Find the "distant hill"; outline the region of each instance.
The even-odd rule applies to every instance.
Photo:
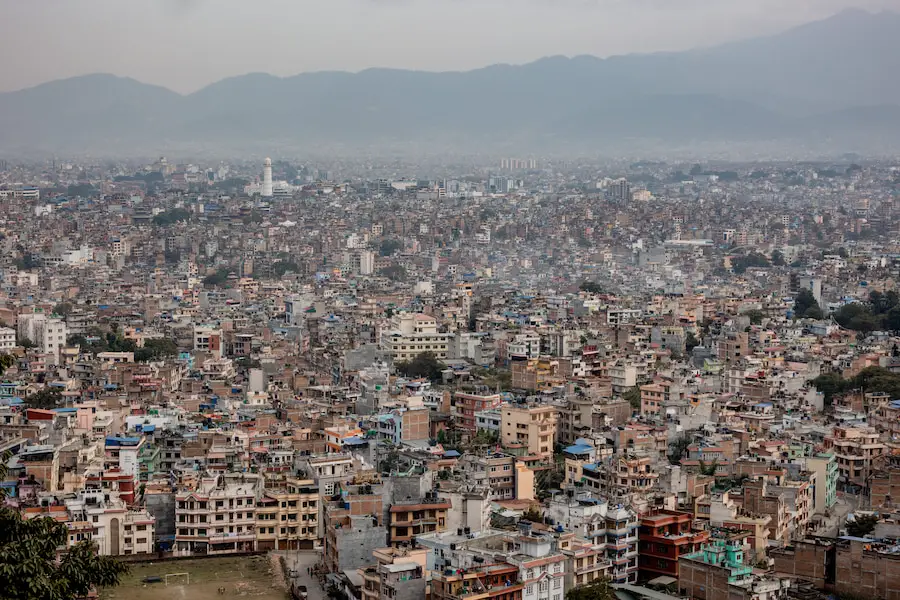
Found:
[[[472,71],[436,73],[375,68],[358,73],[320,72],[281,78],[258,73],[226,79],[186,96],[130,79],[101,74],[56,81],[0,96],[0,150],[140,154],[166,150],[236,152],[343,147],[399,147],[416,144],[438,150],[442,148],[595,149],[663,148],[695,144],[764,143],[871,152],[900,147],[900,15],[890,12],[875,14],[853,10],[776,35],[683,52],[610,57],[550,57],[523,66],[496,65]]]

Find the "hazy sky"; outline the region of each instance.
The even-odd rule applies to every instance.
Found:
[[[611,54],[683,49],[775,32],[852,7],[872,9],[900,8],[900,0],[0,0],[0,91],[19,89],[49,80],[96,72],[128,76],[188,93],[224,77],[262,71],[282,76],[317,70],[358,70],[373,66],[439,70],[467,69],[500,62],[523,63],[548,55]]]

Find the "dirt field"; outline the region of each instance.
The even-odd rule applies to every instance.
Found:
[[[227,557],[206,559],[133,564],[129,573],[118,587],[101,591],[101,600],[226,600],[237,597],[258,600],[286,600],[288,596],[276,557],[263,556]],[[145,577],[156,576],[163,578],[168,573],[190,573],[190,584],[185,584],[185,576],[170,577],[168,587],[164,582],[149,584],[141,582]],[[225,595],[219,594],[219,588],[225,588]]]

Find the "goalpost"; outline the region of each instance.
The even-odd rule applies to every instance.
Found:
[[[165,575],[165,585],[168,586],[170,577],[185,577],[186,579],[185,583],[190,586],[190,574],[187,572],[183,572],[181,573],[171,573]]]

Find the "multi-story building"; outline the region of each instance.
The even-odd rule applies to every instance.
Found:
[[[880,434],[872,428],[852,427],[835,427],[833,435],[825,437],[824,443],[827,450],[835,454],[839,471],[842,479],[847,482],[861,486],[867,486],[867,481],[869,477],[880,465],[879,461],[885,453],[886,447],[880,440]]]
[[[679,571],[678,586],[680,596],[703,600],[774,600],[783,596],[787,582],[777,579],[771,579],[753,574],[753,568],[744,563],[744,552],[741,538],[716,539],[699,551],[679,557]]]
[[[314,481],[288,478],[284,481],[268,485],[256,505],[256,533],[258,550],[287,550],[312,549],[320,536],[319,520],[320,497],[318,488]]]
[[[361,600],[390,600],[398,598],[413,600],[425,597],[425,572],[427,561],[427,549],[395,548],[377,548],[372,554],[377,563],[361,569],[363,584],[360,589]]]
[[[503,402],[500,394],[491,392],[485,387],[472,392],[466,392],[458,391],[454,392],[451,401],[451,414],[458,427],[471,433],[475,432],[477,428],[475,413],[487,410],[499,408]]]
[[[34,342],[41,352],[57,358],[61,349],[66,346],[67,330],[65,321],[60,318],[41,313],[20,315],[18,323],[18,333],[20,338],[26,338]]]
[[[448,343],[448,333],[438,332],[437,323],[434,317],[423,314],[402,313],[393,317],[388,326],[381,334],[382,347],[396,361],[408,361],[423,353],[430,353],[439,359],[447,359]]]
[[[0,352],[5,353],[12,349],[16,346],[16,332],[14,329],[6,327],[0,327]]]
[[[484,456],[466,455],[460,462],[460,467],[467,475],[467,480],[475,486],[488,490],[490,500],[527,499],[534,499],[534,472],[522,461],[511,455],[502,453],[495,453]]]
[[[639,569],[641,579],[652,579],[661,575],[679,578],[679,557],[701,550],[703,545],[710,539],[708,531],[694,529],[694,522],[692,513],[672,511],[661,511],[655,514],[642,516],[639,531]]]
[[[429,491],[424,501],[403,501],[393,503],[389,511],[390,515],[390,542],[393,547],[411,543],[416,536],[445,531],[447,527],[447,513],[451,506],[450,502],[432,495]]]
[[[530,455],[537,456],[547,459],[552,458],[556,438],[557,408],[552,405],[532,404],[526,405],[508,404],[502,407],[501,434],[501,441],[504,446],[520,445],[524,447]]]
[[[523,594],[526,584],[519,580],[519,570],[517,566],[501,562],[494,564],[474,567],[463,571],[456,571],[452,570],[433,576],[431,583],[431,600],[523,600]]]
[[[384,500],[380,485],[364,484],[346,484],[339,487],[340,499],[326,502],[324,508],[323,563],[326,569],[333,573],[341,572],[347,569],[358,569],[370,565],[374,550],[385,547],[387,538],[387,530],[384,524]]]
[[[837,503],[837,484],[840,472],[838,468],[837,459],[834,453],[820,453],[806,459],[807,470],[815,474],[815,485],[813,491],[813,514],[823,514]]]
[[[182,554],[222,554],[256,550],[256,513],[257,503],[262,491],[259,476],[251,474],[221,474],[199,479],[193,487],[179,490],[176,494],[176,521],[175,552]]]

